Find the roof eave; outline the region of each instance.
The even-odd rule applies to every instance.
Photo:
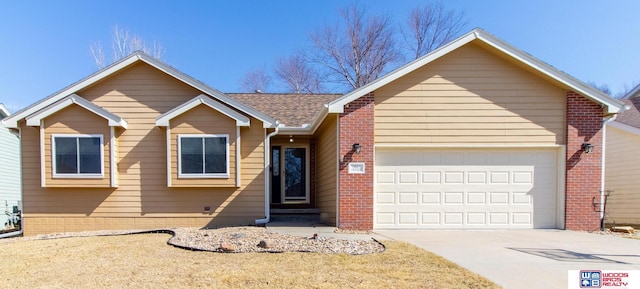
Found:
[[[236,121],[236,126],[250,126],[250,119],[247,117],[231,109],[219,102],[211,99],[207,95],[201,94],[197,96],[173,109],[161,115],[156,118],[156,126],[169,126],[170,120],[194,108],[199,105],[203,104]]]
[[[624,103],[607,95],[575,78],[524,52],[512,46],[500,39],[482,30],[477,29],[476,34],[477,38],[485,43],[519,61],[525,64],[539,72],[561,83],[576,92],[592,100],[607,106],[607,113],[617,113],[623,110]]]
[[[605,94],[589,86],[567,74],[547,64],[512,46],[498,38],[479,28],[477,28],[426,55],[411,62],[366,85],[355,90],[329,103],[328,108],[329,113],[343,113],[345,105],[356,99],[381,87],[433,61],[470,42],[477,39],[529,66],[535,70],[559,82],[578,93],[590,99],[607,106],[607,113],[618,113],[623,109],[624,103]]]
[[[73,104],[75,104],[107,120],[109,126],[118,126],[126,129],[128,124],[125,120],[101,107],[90,102],[75,94],[73,94],[45,108],[25,117],[27,126],[40,126],[41,120]]]
[[[11,114],[8,109],[3,105],[5,104],[0,103],[0,118],[4,118],[10,116]]]
[[[640,84],[636,85],[631,91],[628,92],[621,98],[626,99],[630,99],[638,96],[639,94],[640,96]]]
[[[263,122],[263,128],[270,128],[275,127],[275,120],[268,116],[246,105],[227,96],[222,93],[162,62],[139,51],[137,51],[129,56],[97,72],[23,109],[13,114],[2,120],[3,124],[8,128],[18,128],[18,121],[54,103],[63,98],[75,93],[92,84],[105,78],[138,61],[142,61],[166,73],[188,85],[208,94],[217,99]]]

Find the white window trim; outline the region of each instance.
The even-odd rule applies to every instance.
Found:
[[[178,164],[177,169],[179,178],[229,178],[230,174],[229,172],[230,170],[229,138],[229,134],[178,134],[177,139],[178,154],[177,156],[178,160]],[[212,137],[221,138],[225,138],[226,166],[226,173],[221,173],[205,174],[207,173],[197,174],[190,173],[188,174],[182,173],[181,168],[182,170],[181,162],[182,164],[181,153],[181,139],[184,138],[203,138]]]
[[[51,134],[51,149],[52,153],[51,155],[52,165],[51,169],[53,178],[104,178],[104,138],[102,134]],[[77,173],[73,174],[69,173],[56,173],[56,161],[55,138],[58,137],[64,137],[87,138],[99,138],[100,142],[100,174],[89,174]],[[79,158],[79,153],[77,157]],[[79,166],[79,159],[78,164]]]

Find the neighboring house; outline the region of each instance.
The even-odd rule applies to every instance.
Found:
[[[0,232],[11,229],[16,229],[17,221],[20,218],[18,213],[14,214],[14,206],[20,209],[21,192],[20,181],[20,142],[17,133],[10,130],[0,125],[0,217]],[[0,120],[10,115],[6,107],[0,103]]]
[[[4,119],[4,125],[19,130],[23,141],[24,225],[25,234],[84,230],[261,224],[269,221],[272,208],[316,208],[324,222],[346,229],[423,228],[505,229],[514,228],[564,228],[574,230],[598,230],[600,219],[594,200],[600,196],[602,167],[602,119],[619,113],[624,104],[530,56],[478,28],[431,53],[345,95],[224,94],[144,54],[134,54]]]
[[[606,223],[640,225],[640,180],[637,175],[640,170],[640,154],[638,150],[640,146],[640,84],[623,98],[629,109],[619,114],[614,120],[607,123],[606,134],[605,189],[610,191],[606,206]]]

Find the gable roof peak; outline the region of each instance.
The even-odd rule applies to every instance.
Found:
[[[555,80],[576,92],[594,101],[607,106],[608,113],[617,113],[624,109],[624,103],[605,94],[523,51],[512,46],[506,42],[480,28],[475,28],[469,32],[423,56],[402,66],[379,78],[336,99],[328,104],[328,111],[331,113],[342,113],[345,105],[415,70],[444,56],[457,49],[473,41],[480,41],[503,53],[517,61]]]
[[[49,106],[58,101],[114,74],[134,63],[141,61],[163,72],[208,95],[215,99],[239,110],[263,122],[263,127],[275,127],[275,120],[259,111],[236,100],[192,77],[141,51],[136,51],[131,54],[96,72],[77,82],[72,84],[61,90],[21,110],[2,120],[3,124],[8,128],[18,128],[18,121]]]

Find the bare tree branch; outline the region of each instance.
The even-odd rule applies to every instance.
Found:
[[[417,58],[432,51],[454,39],[462,30],[467,25],[463,12],[445,8],[442,2],[431,2],[421,7],[412,9],[408,18],[405,30],[402,32],[405,44],[405,48]]]
[[[99,69],[103,68],[107,65],[105,56],[101,42],[96,42],[98,43],[91,44],[89,48],[93,58],[96,65]]]
[[[98,68],[102,68],[109,64],[119,60],[137,51],[141,51],[155,58],[161,59],[164,55],[165,51],[161,44],[155,40],[150,43],[146,41],[140,36],[133,34],[127,29],[122,28],[115,24],[112,32],[111,51],[112,57],[108,63],[107,62],[101,41],[90,45],[90,51]]]
[[[242,91],[249,92],[255,92],[260,93],[268,91],[271,82],[271,78],[268,74],[264,68],[257,68],[247,72],[244,76],[240,81],[239,86]]]
[[[389,16],[367,16],[365,10],[354,4],[340,11],[343,27],[338,25],[332,26],[326,26],[310,34],[310,39],[316,49],[316,54],[312,57],[314,62],[324,67],[335,81],[351,88],[358,88],[378,78],[388,65],[399,59],[399,54],[395,47]]]
[[[286,58],[282,58],[277,61],[274,70],[274,72],[277,78],[284,83],[288,91],[299,94],[302,93],[317,93],[321,91],[321,86],[318,73],[312,67],[308,65],[304,55],[300,52]]]

